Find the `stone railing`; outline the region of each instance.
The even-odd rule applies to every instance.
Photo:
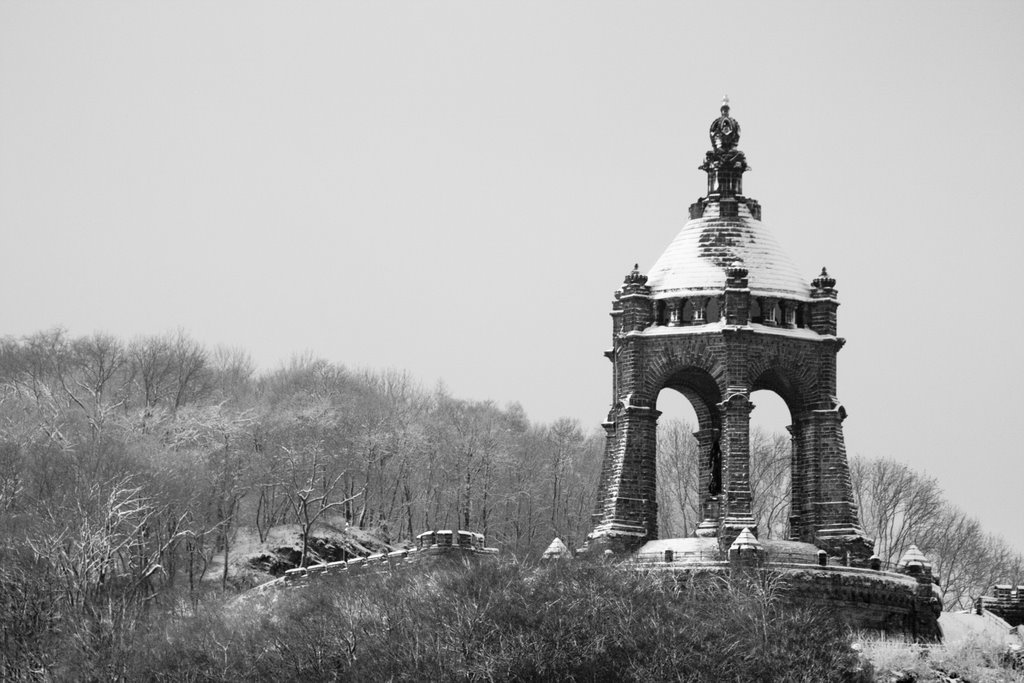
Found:
[[[428,557],[461,556],[483,557],[496,555],[499,549],[486,547],[484,535],[475,532],[465,531],[440,530],[424,532],[416,537],[416,547],[385,553],[380,553],[348,560],[318,564],[287,570],[281,579],[264,584],[260,587],[286,584],[306,579],[357,571],[366,571],[389,570],[405,565],[419,562]]]
[[[975,607],[979,612],[983,609],[1004,619],[1011,627],[1024,625],[1024,585],[1013,586],[1009,585],[995,585],[990,590],[991,595],[979,597],[976,601]]]

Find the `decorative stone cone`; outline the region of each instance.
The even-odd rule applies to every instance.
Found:
[[[542,554],[542,560],[552,559],[571,558],[571,552],[561,539],[556,537]]]
[[[749,528],[745,527],[743,529],[729,548],[730,552],[733,551],[748,550],[763,551],[763,546],[757,538],[752,533]]]
[[[899,561],[897,567],[902,570],[912,563],[916,563],[920,564],[922,568],[931,569],[931,563],[916,545],[911,545],[907,550]]]

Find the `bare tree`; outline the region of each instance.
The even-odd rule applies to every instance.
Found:
[[[208,365],[211,375],[210,382],[218,391],[222,399],[231,401],[236,404],[240,404],[250,398],[255,390],[253,379],[256,369],[255,364],[247,351],[240,348],[219,346],[214,350]]]
[[[152,595],[151,576],[162,568],[158,561],[166,549],[166,543],[156,546],[146,542],[151,523],[158,508],[128,476],[105,485],[97,484],[82,493],[73,523],[69,524],[55,517],[50,518],[50,532],[29,538],[30,546],[39,557],[47,559],[56,569],[62,597],[67,606],[75,610],[94,610],[104,607],[108,599],[146,599]]]
[[[787,538],[790,502],[792,446],[790,436],[784,433],[771,433],[756,427],[751,433],[750,444],[750,484],[753,501],[753,513],[763,538]]]
[[[130,345],[127,353],[130,364],[130,378],[141,393],[145,406],[152,408],[162,404],[175,411],[188,403],[207,397],[213,388],[212,375],[208,366],[207,352],[200,344],[180,330],[174,333],[137,339]]]
[[[337,496],[344,473],[329,473],[325,466],[323,454],[319,448],[314,447],[304,452],[296,453],[283,448],[292,460],[291,468],[292,480],[287,495],[300,527],[302,546],[300,564],[301,568],[307,566],[310,535],[315,524],[333,509],[338,509],[350,502],[353,497],[331,500]],[[361,491],[355,497],[362,495]]]
[[[658,422],[657,456],[659,528],[664,536],[686,536],[693,532],[700,520],[698,481],[699,444],[693,434],[693,427],[687,421],[670,420]]]
[[[934,478],[917,472],[892,459],[867,460],[855,457],[851,461],[851,478],[865,531],[876,540],[876,554],[891,562],[898,560],[912,543],[925,544],[926,536],[931,531],[930,524],[941,513],[943,502],[942,492]]]

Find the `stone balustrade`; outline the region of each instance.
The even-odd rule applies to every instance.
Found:
[[[287,570],[283,578],[285,584],[306,579],[356,571],[392,570],[403,565],[421,562],[428,557],[433,558],[449,556],[471,556],[478,557],[495,556],[499,549],[486,547],[484,534],[461,530],[440,530],[421,533],[415,539],[416,547],[385,553],[380,553],[348,560],[311,565]]]

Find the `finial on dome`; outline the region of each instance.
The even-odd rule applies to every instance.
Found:
[[[813,280],[811,284],[818,289],[833,289],[836,283],[836,279],[828,275],[827,269],[823,266],[821,274]]]
[[[648,280],[647,276],[640,273],[638,263],[634,265],[633,270],[625,276],[624,284],[629,285],[633,285],[644,286]]]
[[[744,267],[741,261],[737,260],[731,263],[726,269],[726,274],[730,279],[739,280],[747,277],[749,272],[747,268]]]
[[[708,173],[708,198],[718,200],[742,195],[742,174],[749,169],[744,154],[737,148],[740,138],[740,124],[730,114],[729,99],[727,95],[722,99],[721,114],[711,124],[709,132],[712,149],[706,153],[704,162],[699,168]],[[723,213],[722,215],[736,215]]]

